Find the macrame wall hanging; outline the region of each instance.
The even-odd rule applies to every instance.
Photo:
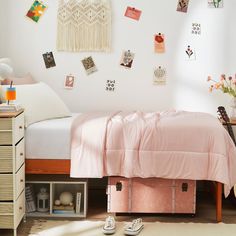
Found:
[[[106,52],[111,50],[111,11],[110,0],[59,0],[58,15],[57,43],[57,51],[69,51],[73,52],[90,51],[101,51]]]

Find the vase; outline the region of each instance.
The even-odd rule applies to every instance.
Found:
[[[230,106],[231,110],[230,111],[230,119],[234,121],[236,121],[236,97],[233,97],[231,101]]]

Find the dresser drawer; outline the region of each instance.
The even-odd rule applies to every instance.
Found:
[[[0,131],[0,145],[11,145],[13,142],[13,137],[12,130],[6,130],[4,131]]]
[[[12,159],[13,155],[13,150],[12,146],[0,146],[0,162],[4,159]]]
[[[16,204],[15,205],[15,221],[16,225],[15,226],[17,227],[23,217],[25,213],[25,191],[23,191],[20,196],[17,200]]]
[[[0,131],[8,130],[12,130],[12,118],[0,118]]]
[[[18,197],[21,193],[25,187],[25,165],[23,165],[17,173],[16,176],[16,182],[15,186],[16,200]]]
[[[4,216],[6,215],[2,216],[0,214],[0,228],[5,229],[10,229],[14,228],[14,216],[12,215],[8,215]]]
[[[14,200],[13,187],[13,174],[0,174],[0,201],[9,201]],[[15,192],[16,200],[23,190],[25,186],[25,166],[24,164],[16,174],[15,179]]]
[[[23,113],[21,114],[15,118],[14,130],[14,134],[15,142],[16,144],[24,135],[24,115]]]
[[[24,135],[24,115],[23,113],[18,116],[14,118],[0,118],[0,145],[13,145],[17,143]]]
[[[1,174],[0,177],[0,201],[12,201],[13,199],[13,174]]]
[[[14,205],[13,202],[0,202],[0,218],[1,216],[1,215],[12,214],[13,214],[14,209]]]
[[[25,149],[24,144],[25,146],[24,139],[22,139],[17,145],[15,148],[16,152],[15,150],[15,169],[17,173],[18,170],[23,164],[25,160],[25,151],[24,151]]]
[[[0,169],[0,173],[9,173],[13,172],[13,160],[11,159],[6,159],[0,158],[0,164],[1,162]]]
[[[24,144],[24,139],[22,139],[15,147],[15,153],[13,150],[14,146],[0,146],[0,164],[1,162],[0,169],[0,173],[13,173],[13,159],[15,162],[15,172],[17,172],[19,168],[23,165],[25,159]]]
[[[13,203],[1,203],[0,201],[0,228],[14,228],[14,216],[15,218],[15,223],[16,223],[15,227],[17,227],[24,215],[25,209],[25,203],[24,199],[25,193],[24,190],[22,193],[15,203],[15,211]]]

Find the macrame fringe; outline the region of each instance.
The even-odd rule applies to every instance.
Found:
[[[60,51],[69,51],[73,52],[84,51],[102,51],[109,52],[111,49],[111,11],[110,7],[109,0],[85,0],[81,1],[75,0],[70,0],[66,3],[60,0],[60,4],[58,11],[58,19],[57,42],[57,49]],[[80,17],[83,15],[89,14],[92,10],[93,16],[91,21],[87,22],[87,17]],[[87,4],[86,8],[82,7],[80,8],[79,4]],[[101,11],[103,11],[105,18],[101,18]],[[81,13],[81,9],[86,9],[86,12]],[[99,12],[94,13],[94,8],[99,10]],[[75,12],[79,20],[75,20]],[[96,7],[94,7],[94,2],[96,2]],[[104,13],[104,8],[108,12]],[[98,8],[98,4],[100,4]]]

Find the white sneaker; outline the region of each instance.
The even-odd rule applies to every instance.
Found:
[[[142,219],[140,218],[134,220],[126,226],[124,232],[127,235],[138,235],[140,233],[144,226],[142,223]]]
[[[105,223],[103,227],[103,233],[107,235],[114,234],[116,230],[116,226],[114,217],[112,216],[108,216],[105,221]]]

